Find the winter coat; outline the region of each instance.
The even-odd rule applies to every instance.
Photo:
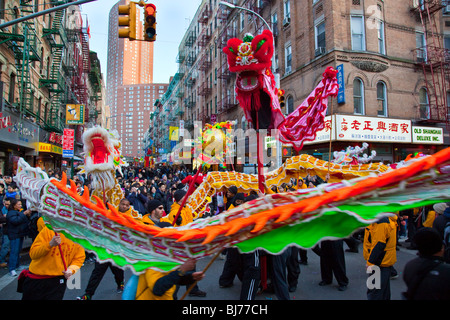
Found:
[[[433,228],[437,230],[441,236],[442,239],[444,239],[444,232],[447,222],[450,222],[450,207],[447,207],[442,215],[438,215],[434,220],[433,223]]]
[[[146,211],[145,205],[147,201],[148,200],[146,196],[132,192],[127,197],[127,198],[130,202],[130,203],[134,208],[136,210],[142,215],[143,215],[147,212]]]
[[[386,267],[393,266],[396,261],[396,245],[397,223],[396,224],[397,216],[385,217],[365,228],[363,251],[364,259],[367,261],[368,265],[376,265],[382,267]]]
[[[170,272],[162,272],[155,270],[147,269],[145,273],[140,275],[136,292],[136,300],[174,300],[174,296],[177,285],[188,285],[193,283],[192,272],[190,272],[184,275],[180,274],[177,270]]]
[[[7,229],[8,227],[7,233],[10,240],[21,238],[29,235],[29,220],[27,216],[21,211],[13,210],[9,210],[7,216]]]

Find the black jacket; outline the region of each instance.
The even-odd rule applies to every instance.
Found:
[[[450,208],[447,208],[443,214],[436,217],[433,223],[433,229],[436,229],[439,233],[440,234],[442,239],[444,238],[444,233],[447,222],[450,222],[450,217],[448,217],[448,209]],[[447,215],[446,213],[447,211]]]
[[[450,265],[443,262],[441,258],[433,256],[434,257],[428,257],[420,256],[410,261],[406,264],[404,269],[403,278],[408,288],[408,293],[413,287],[417,288],[413,294],[413,296],[407,299],[414,300],[450,300]]]

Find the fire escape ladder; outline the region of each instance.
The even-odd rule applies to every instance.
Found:
[[[448,128],[450,120],[448,116],[447,99],[447,92],[450,88],[449,83],[449,61],[447,57],[446,51],[443,47],[443,42],[436,21],[436,14],[438,16],[446,1],[438,0],[421,0],[411,8],[418,16],[422,25],[425,42],[424,47],[416,49],[417,51],[416,57],[422,68],[423,73],[428,96],[429,111],[425,112],[419,108],[417,118],[426,123],[444,123]]]
[[[63,53],[67,40],[62,26],[65,10],[59,10],[55,11],[51,26],[43,29],[43,37],[49,42],[51,49],[51,64],[50,71],[47,78],[40,79],[40,83],[41,87],[46,87],[52,95],[49,116],[47,120],[47,130],[63,133],[64,125],[64,121],[60,114],[60,108],[62,104],[62,99],[64,96],[65,86],[64,79],[61,73],[62,67]]]

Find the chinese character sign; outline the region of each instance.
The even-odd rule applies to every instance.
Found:
[[[336,132],[338,140],[357,141],[363,141],[396,142],[411,143],[411,121],[409,120],[383,118],[361,117],[355,116],[336,115]]]
[[[74,156],[74,130],[72,129],[64,129],[63,136],[63,157],[65,157],[69,158]]]

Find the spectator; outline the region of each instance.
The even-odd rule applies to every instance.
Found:
[[[6,225],[8,209],[9,208],[11,199],[9,198],[4,198],[3,201],[3,206],[1,210],[0,217],[0,223],[1,227],[0,232],[1,237],[0,238],[1,242],[0,253],[0,267],[4,268],[5,267],[7,266],[6,259],[6,257],[10,250],[10,243],[9,238],[7,234],[7,223]]]
[[[6,188],[11,184],[13,183],[12,177],[8,175],[6,176],[4,176],[3,179],[6,186]]]
[[[418,257],[410,261],[406,264],[404,269],[403,278],[407,286],[407,291],[403,293],[404,298],[408,300],[435,300],[450,301],[450,265],[443,262],[443,253],[444,249],[441,237],[438,231],[432,228],[425,228],[418,230],[413,240],[418,248]]]
[[[142,194],[140,190],[134,186],[132,188],[131,186],[131,191],[127,198],[130,202],[131,204],[134,208],[136,210],[143,216],[146,212],[145,205],[148,200],[146,196]]]
[[[433,228],[437,230],[443,241],[444,237],[444,233],[445,227],[448,222],[450,222],[450,208],[447,203],[439,203],[439,207],[438,205],[436,211],[438,214],[433,223]],[[440,215],[439,212],[443,212]]]
[[[6,196],[6,186],[4,182],[0,179],[0,199],[1,203],[0,204],[1,206],[0,211],[3,206],[3,200]]]
[[[162,181],[159,185],[159,189],[156,192],[154,199],[160,201],[163,205],[166,212],[170,211],[169,209],[168,211],[166,199],[167,195],[166,189],[167,185],[163,182]]]
[[[16,270],[19,270],[20,260],[20,253],[22,249],[24,237],[29,234],[29,217],[32,211],[28,210],[23,211],[22,206],[22,202],[16,199],[11,199],[9,209],[7,215],[7,221],[8,235],[10,242],[10,257],[8,266],[11,276],[17,276]]]
[[[7,188],[7,193],[6,191],[5,195],[7,198],[12,198],[17,199],[18,194],[17,192],[17,188],[15,183],[10,183]]]
[[[226,195],[227,196],[223,199],[226,200],[225,207],[226,210],[228,210],[231,205],[233,205],[235,199],[234,198],[238,192],[238,190],[236,186],[232,186],[227,190]]]

